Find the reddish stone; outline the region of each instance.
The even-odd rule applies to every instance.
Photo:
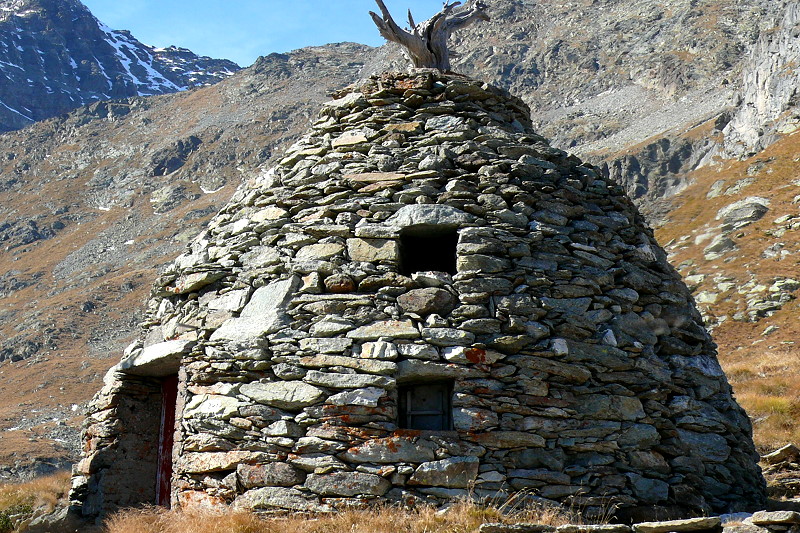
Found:
[[[325,279],[324,283],[328,292],[337,294],[354,292],[356,288],[356,285],[353,279],[346,275],[340,274],[334,274]]]

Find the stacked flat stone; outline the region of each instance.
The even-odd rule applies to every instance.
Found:
[[[85,456],[76,469],[74,500],[89,515],[131,502],[120,494],[118,471],[133,472],[120,443],[135,424],[121,415],[121,408],[157,392],[158,376],[180,372],[172,497],[173,506],[232,505],[259,510],[328,511],[378,501],[437,505],[468,495],[498,499],[523,489],[539,499],[599,513],[653,509],[685,516],[762,506],[765,494],[747,416],[735,401],[691,296],[622,189],[577,158],[551,146],[531,130],[529,110],[522,101],[497,88],[458,76],[422,70],[384,75],[347,89],[323,107],[319,119],[278,165],[243,186],[207,228],[159,278],[149,303],[145,334],[108,375],[84,426]],[[399,428],[397,384],[443,380],[452,382],[452,430],[424,431]],[[456,271],[401,273],[401,237],[408,228],[457,232]]]

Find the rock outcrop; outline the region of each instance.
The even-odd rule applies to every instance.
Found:
[[[157,280],[147,310],[146,331],[108,374],[84,425],[84,457],[75,469],[73,500],[86,516],[167,497],[180,508],[229,505],[266,510],[327,511],[379,500],[438,504],[467,495],[497,499],[525,489],[541,501],[569,505],[598,515],[613,507],[622,518],[643,509],[678,515],[706,514],[763,505],[764,489],[746,415],[735,402],[690,293],[621,188],[532,131],[528,106],[501,90],[463,77],[418,71],[408,75],[381,75],[346,91],[325,106],[311,129],[273,168],[244,185],[197,239]],[[169,420],[175,402],[175,430],[159,435],[162,401],[176,392],[177,402],[165,401],[164,420]]]
[[[797,26],[800,21],[800,2],[789,1],[781,3],[785,8],[773,29],[762,33],[750,52],[744,67],[742,84],[738,94],[736,112],[723,131],[725,136],[723,145],[713,153],[727,157],[749,158],[759,152],[780,138],[782,134],[792,133],[800,127],[800,119],[796,107],[797,87],[800,77],[797,65],[800,58],[800,45],[797,40]]]

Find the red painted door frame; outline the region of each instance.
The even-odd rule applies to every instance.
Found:
[[[156,504],[170,508],[171,480],[173,471],[172,452],[174,441],[178,384],[178,375],[164,378],[162,382],[162,404],[157,465],[156,490]]]

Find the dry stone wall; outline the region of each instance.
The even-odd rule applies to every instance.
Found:
[[[689,292],[618,185],[602,179],[594,168],[550,145],[530,129],[530,112],[523,102],[496,88],[462,77],[421,70],[408,74],[386,74],[346,90],[324,106],[319,119],[278,165],[239,189],[227,207],[157,281],[149,305],[145,333],[108,376],[85,425],[85,457],[76,470],[74,500],[88,514],[120,504],[106,488],[125,459],[120,439],[136,425],[116,410],[129,380],[179,374],[179,397],[173,461],[172,503],[181,507],[230,505],[261,510],[328,511],[380,500],[435,505],[466,496],[499,498],[524,489],[534,500],[563,504],[600,514],[615,508],[621,518],[646,508],[683,516],[761,506],[765,493],[747,417],[735,402]],[[408,390],[430,384],[444,389],[441,428],[415,430]],[[426,270],[412,267],[442,260],[443,266]]]

